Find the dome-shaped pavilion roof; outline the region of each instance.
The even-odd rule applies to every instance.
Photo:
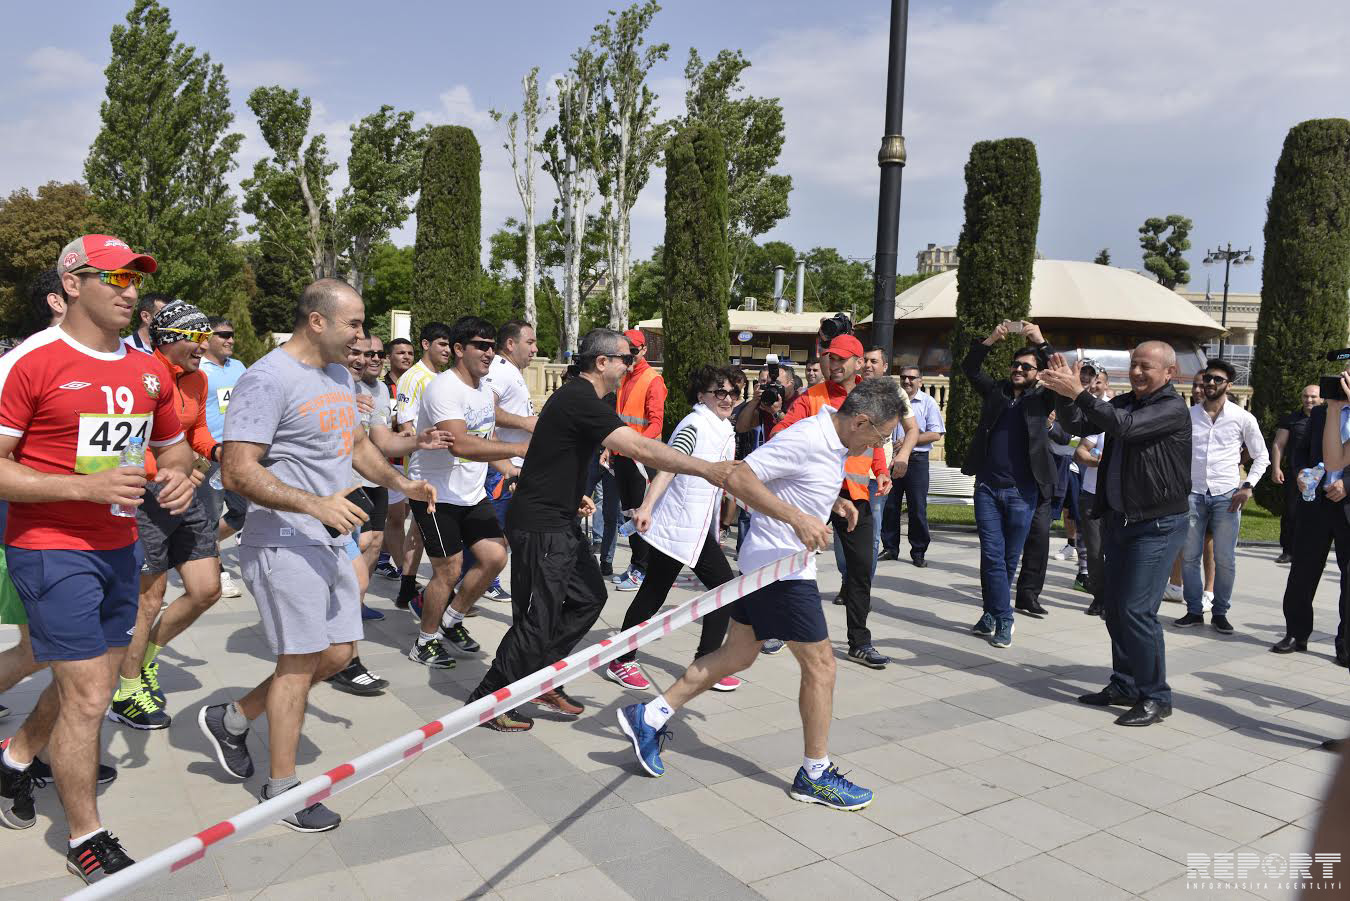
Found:
[[[1180,295],[1135,272],[1121,268],[1080,261],[1036,260],[1033,264],[1030,319],[1043,326],[1081,324],[1085,319],[1104,329],[1123,328],[1136,332],[1142,324],[1166,326],[1166,334],[1209,338],[1224,331],[1214,319]],[[896,325],[904,323],[946,325],[955,319],[957,294],[956,269],[925,279],[896,297]],[[870,316],[859,325],[872,322]]]

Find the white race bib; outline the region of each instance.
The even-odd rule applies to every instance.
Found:
[[[226,414],[233,387],[217,388],[217,396],[218,408],[221,414]]]
[[[153,413],[131,414],[80,413],[79,418],[78,439],[75,464],[75,473],[88,474],[114,468],[118,465],[122,451],[126,448],[132,437],[141,437],[143,449],[148,447],[153,421]]]

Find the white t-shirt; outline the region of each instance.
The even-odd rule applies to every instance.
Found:
[[[475,388],[465,383],[454,369],[438,374],[421,392],[416,425],[418,433],[447,420],[464,421],[469,435],[485,438],[491,437],[495,422],[495,398],[485,381]],[[446,449],[414,451],[409,464],[411,478],[424,479],[437,488],[437,500],[460,506],[473,506],[486,496],[484,486],[489,464],[452,456]]]
[[[504,357],[496,356],[483,380],[495,396],[497,405],[510,414],[523,417],[535,416],[530,393],[522,372],[511,362]],[[508,443],[520,443],[529,440],[530,433],[522,429],[499,427],[497,431],[497,440]],[[523,466],[523,457],[513,457],[511,463],[517,467]]]
[[[746,457],[745,462],[772,493],[783,501],[824,522],[828,521],[831,509],[839,495],[848,451],[839,439],[832,417],[835,408],[823,406],[818,414],[800,421],[774,436]],[[749,530],[739,554],[738,561],[741,571],[746,573],[805,549],[789,524],[752,510]],[[812,555],[804,568],[783,577],[787,579],[815,580],[816,566]]]
[[[1082,490],[1096,495],[1099,466],[1081,466],[1082,476]],[[1100,463],[1101,455],[1104,450],[1105,433],[1100,433],[1085,439],[1093,443],[1096,459]],[[1084,512],[1085,517],[1088,512]]]
[[[393,408],[393,420],[396,426],[417,420],[418,406],[421,394],[436,375],[423,361],[419,361],[402,374],[397,383],[395,400]]]

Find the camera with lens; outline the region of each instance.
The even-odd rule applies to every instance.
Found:
[[[776,383],[769,383],[765,382],[760,389],[760,404],[766,408],[770,408],[776,403],[781,402],[784,398],[784,390],[782,386]]]
[[[841,335],[853,333],[853,324],[847,315],[837,312],[833,317],[822,319],[819,332],[826,343]]]

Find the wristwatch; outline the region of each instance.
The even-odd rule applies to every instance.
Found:
[[[1250,482],[1244,481],[1240,486],[1240,490],[1252,490],[1253,486]]]

